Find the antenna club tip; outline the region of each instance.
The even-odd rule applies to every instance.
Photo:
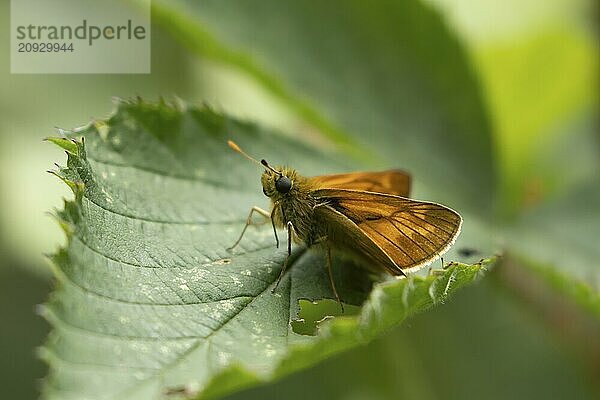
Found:
[[[261,159],[260,163],[264,166],[268,167],[268,164],[266,160],[265,159]]]
[[[232,140],[228,140],[227,143],[229,147],[236,151],[240,152],[241,150],[239,146],[234,142]]]
[[[231,140],[228,140],[227,142],[230,148],[244,156],[246,158],[258,164],[260,163],[257,160],[250,156],[241,149],[236,143]]]

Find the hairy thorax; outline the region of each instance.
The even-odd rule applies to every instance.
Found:
[[[305,243],[310,246],[321,238],[323,234],[314,220],[314,210],[317,205],[317,201],[311,193],[312,189],[305,178],[297,174],[295,170],[284,167],[280,170],[293,181],[293,185],[290,191],[284,194],[271,190],[271,180],[276,178],[267,172],[263,176],[263,186],[265,193],[272,199],[272,216],[276,227],[285,228],[290,221],[293,228],[293,237],[295,241]]]

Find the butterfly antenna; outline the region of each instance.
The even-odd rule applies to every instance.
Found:
[[[236,143],[231,140],[228,140],[227,142],[230,148],[231,148],[235,151],[241,154],[248,159],[258,164],[261,164],[261,162],[250,156],[239,147]]]
[[[282,175],[282,173],[276,170],[269,165],[265,159],[262,159],[260,163],[265,167],[270,170],[279,175]]]
[[[260,162],[243,151],[236,143],[231,140],[228,140],[228,144],[230,148],[231,148],[235,151],[241,154],[248,159],[256,163],[261,165],[275,173],[281,175],[281,173],[276,170],[269,165],[266,160],[262,159]]]

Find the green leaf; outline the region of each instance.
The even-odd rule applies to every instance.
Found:
[[[228,1],[211,0],[200,2],[177,0],[153,2],[154,18],[183,42],[201,54],[236,66],[256,78],[259,82],[332,139],[366,158],[376,167],[393,165],[419,172],[420,181],[435,187],[440,201],[460,207],[471,206],[474,212],[481,214],[492,207],[496,182],[489,124],[478,86],[463,49],[436,13],[418,1],[379,0],[370,2],[367,8],[362,1],[296,1],[290,0]]]
[[[499,214],[503,217],[496,236],[502,237],[507,251],[512,254],[526,280],[521,277],[505,281],[518,293],[529,286],[524,298],[535,297],[536,291],[548,284],[559,296],[538,299],[541,314],[544,307],[553,308],[556,299],[565,304],[575,303],[597,316],[600,311],[600,275],[598,265],[599,250],[596,239],[600,234],[600,210],[595,206],[600,199],[599,186],[600,158],[597,133],[597,78],[598,60],[593,34],[561,17],[550,23],[542,23],[516,37],[489,41],[474,51],[476,65],[487,93],[493,122],[499,175]],[[572,8],[570,3],[559,8],[562,14]],[[543,3],[546,10],[553,7],[549,4]]]
[[[524,205],[548,195],[572,181],[573,170],[582,170],[593,176],[599,166],[596,145],[591,139],[583,146],[574,147],[572,142],[582,140],[581,135],[574,132],[582,129],[571,121],[584,113],[588,114],[597,101],[596,81],[598,66],[598,60],[594,36],[568,26],[559,28],[553,26],[534,35],[521,35],[520,40],[491,43],[475,52],[477,62],[491,107],[497,148],[503,213],[509,216],[517,214]],[[554,158],[550,153],[554,142],[558,142],[557,151]],[[596,128],[585,126],[586,131],[596,133]],[[587,156],[589,152],[594,152],[594,156]]]
[[[600,202],[600,180],[594,179],[565,195],[527,213],[506,235],[511,251],[519,256],[524,261],[522,265],[531,269],[560,292],[569,296],[596,315],[600,317],[600,275],[598,265],[600,258],[600,249],[597,244],[600,233],[600,214],[597,206]]]
[[[592,375],[585,369],[581,359],[558,344],[553,331],[540,322],[538,314],[518,301],[498,284],[497,278],[505,272],[507,263],[503,262],[501,266],[490,271],[480,283],[457,293],[448,304],[418,315],[370,343],[329,359],[314,367],[270,384],[227,396],[226,400],[255,400],[284,398],[288,400],[320,399],[415,399],[424,400],[447,399],[472,399],[503,400],[508,398],[597,399],[598,390]],[[597,323],[595,331],[578,342],[582,351],[588,354],[592,366],[597,359]],[[555,315],[555,323],[560,324],[565,315],[556,307],[549,311]],[[579,330],[587,321],[573,320],[572,329]],[[561,335],[561,342],[568,338]]]
[[[68,237],[68,245],[52,256],[58,283],[49,301],[40,310],[55,328],[41,352],[51,367],[44,391],[46,398],[75,399],[87,398],[132,399],[157,398],[167,394],[187,393],[212,398],[252,384],[269,381],[309,366],[333,354],[369,341],[411,315],[445,301],[451,293],[476,279],[492,260],[471,265],[451,263],[445,270],[428,276],[372,283],[368,275],[350,261],[336,260],[333,270],[343,301],[362,306],[356,315],[345,315],[319,323],[316,335],[301,335],[292,330],[299,311],[299,300],[333,298],[322,254],[299,247],[294,251],[289,269],[275,293],[271,293],[285,257],[285,249],[275,249],[271,226],[251,227],[237,249],[227,251],[242,229],[249,207],[266,203],[259,184],[260,170],[226,147],[226,139],[233,138],[252,155],[268,157],[271,163],[287,162],[308,175],[343,169],[347,163],[339,155],[319,151],[245,122],[233,120],[210,109],[121,101],[109,120],[96,122],[69,134],[69,139],[51,139],[68,150],[67,166],[54,173],[71,185],[76,197],[56,214]]]

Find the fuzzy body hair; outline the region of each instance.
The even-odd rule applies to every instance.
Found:
[[[264,194],[271,199],[271,206],[272,216],[275,226],[284,229],[289,221],[294,226],[293,234],[294,241],[304,243],[309,246],[319,241],[327,236],[326,229],[320,224],[314,224],[314,210],[319,204],[319,200],[312,195],[315,188],[308,181],[308,179],[298,174],[296,170],[286,166],[274,168],[292,181],[292,186],[289,192],[285,193],[281,193],[276,189],[275,182],[279,176],[270,170],[263,172],[261,179]]]

